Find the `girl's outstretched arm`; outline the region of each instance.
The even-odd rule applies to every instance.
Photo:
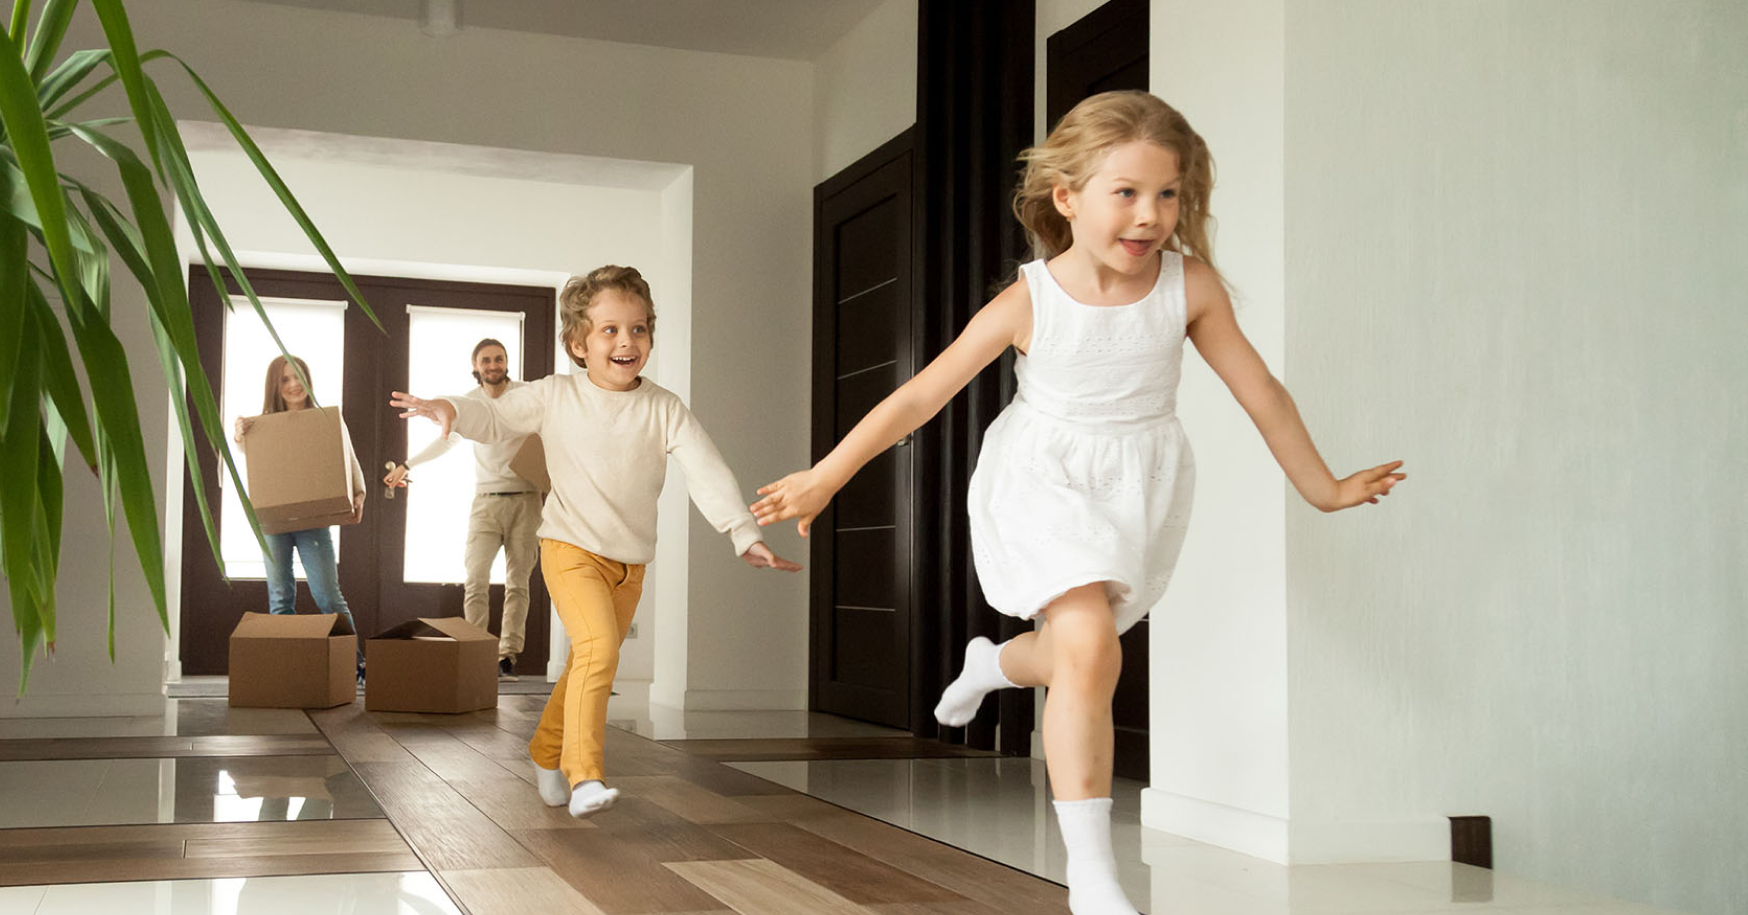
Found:
[[[826,457],[809,470],[794,473],[757,490],[764,498],[750,506],[760,526],[798,517],[798,532],[807,537],[814,518],[861,467],[933,417],[959,390],[1010,346],[1024,347],[1030,340],[1032,311],[1029,292],[1022,278],[999,294],[974,315],[964,330],[942,354],[871,410]]]
[[[1201,260],[1185,258],[1185,281],[1189,312],[1188,334],[1200,354],[1227,386],[1254,423],[1289,480],[1308,503],[1325,512],[1376,502],[1406,476],[1398,471],[1403,462],[1394,461],[1336,480],[1319,454],[1288,391],[1270,371],[1239,328],[1224,287],[1215,271]]]

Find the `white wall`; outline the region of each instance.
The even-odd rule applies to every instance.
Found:
[[[1327,518],[1295,504],[1287,511],[1294,821],[1387,820],[1456,813],[1492,815],[1498,868],[1693,913],[1741,912],[1748,885],[1741,843],[1748,830],[1748,522],[1738,480],[1748,436],[1748,258],[1748,7],[1735,0],[1602,0],[1582,4],[1293,0],[1286,5],[1288,352],[1292,386],[1332,465],[1350,470],[1400,456],[1414,474],[1386,506]]]
[[[748,491],[807,462],[810,184],[813,167],[811,68],[809,64],[473,29],[443,41],[426,38],[408,21],[221,0],[161,0],[129,7],[141,46],[176,48],[215,87],[242,121],[269,127],[672,163],[693,167],[692,331],[696,340],[691,368],[692,404]],[[732,556],[726,540],[694,515],[688,529],[691,641],[723,659],[690,657],[685,688],[705,702],[803,705],[806,685],[806,577],[752,572]],[[167,411],[138,290],[122,282],[117,288],[120,331],[133,359],[150,454],[162,454]],[[67,682],[76,695],[95,697],[155,692],[161,642],[131,628],[112,683],[81,655]],[[101,568],[106,560],[97,510],[70,515],[64,569]],[[204,103],[168,66],[154,64],[173,109],[187,117],[203,117]],[[62,604],[69,621],[92,610],[77,576],[63,576]],[[144,589],[124,580],[118,615],[127,621],[146,617]],[[70,34],[68,48],[101,43],[95,20],[85,9]],[[776,551],[799,556],[802,546],[792,533],[773,531]],[[5,715],[43,708],[54,682],[39,678],[43,701],[6,707]]]
[[[1152,785],[1143,795],[1144,823],[1282,861],[1287,850],[1287,678],[1283,511],[1287,493],[1281,473],[1245,413],[1190,346],[1187,350],[1178,412],[1197,455],[1196,501],[1188,537],[1169,592],[1152,616],[1150,690]],[[1282,168],[1284,11],[1281,0],[1243,0],[1215,5],[1177,0],[1155,0],[1151,7],[1150,90],[1179,109],[1207,142],[1218,168],[1211,206],[1217,220],[1214,247],[1217,263],[1232,287],[1239,323],[1271,369],[1292,386],[1284,359]]]
[[[911,126],[916,120],[918,0],[887,0],[815,60],[814,120],[816,125],[814,182],[820,183]]]

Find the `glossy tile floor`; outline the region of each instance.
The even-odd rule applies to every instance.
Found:
[[[1430,915],[1445,912],[1499,913],[1503,915],[1670,915],[1666,911],[1606,899],[1464,865],[1441,862],[1287,867],[1140,826],[1140,783],[1121,779],[1113,784],[1113,844],[1118,856],[1119,880],[1142,912],[1206,915],[1334,915],[1339,912],[1378,915]],[[842,760],[790,762],[730,762],[731,767],[1056,882],[1064,881],[1065,851],[1049,802],[1048,783],[1042,761],[1009,757],[984,759]]]

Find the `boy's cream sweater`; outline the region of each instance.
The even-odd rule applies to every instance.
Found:
[[[691,498],[715,529],[730,534],[738,556],[763,538],[732,473],[705,431],[678,396],[644,378],[636,389],[622,393],[602,389],[580,374],[554,374],[506,392],[498,398],[444,397],[458,413],[452,430],[473,441],[488,442],[540,434],[553,487],[544,507],[539,537],[570,543],[611,560],[632,564],[648,564],[655,556],[657,501],[666,477],[667,458],[672,455],[684,469]]]

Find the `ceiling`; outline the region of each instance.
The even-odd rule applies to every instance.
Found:
[[[494,29],[585,38],[679,49],[812,61],[881,4],[881,0],[460,0],[462,28]],[[421,18],[422,0],[234,0],[403,19],[414,29]]]

